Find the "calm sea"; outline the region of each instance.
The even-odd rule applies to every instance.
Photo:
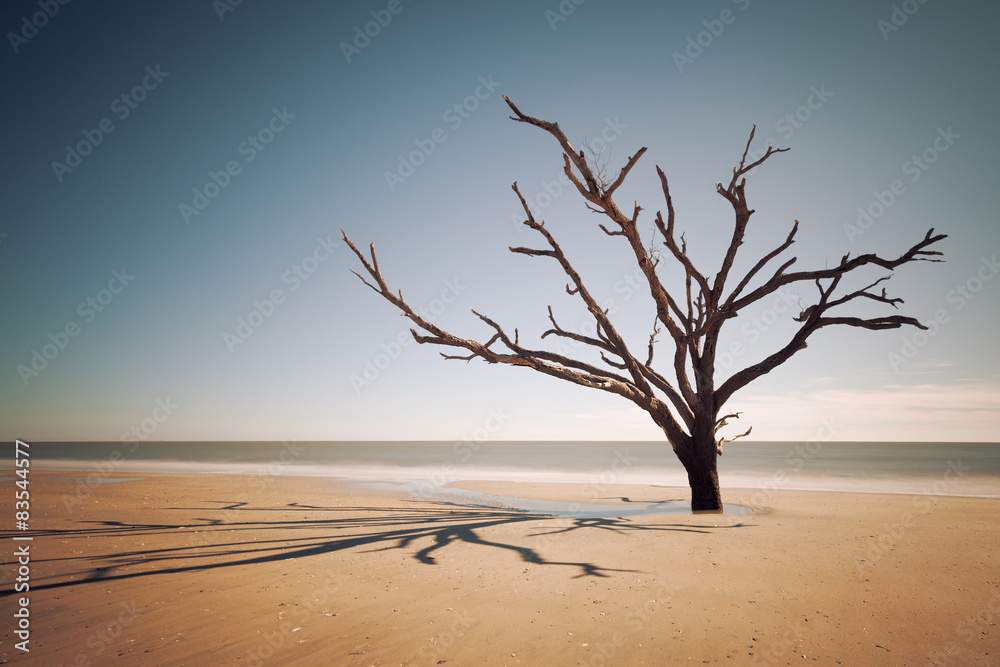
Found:
[[[32,469],[82,472],[97,479],[116,473],[193,473],[324,476],[370,482],[391,482],[427,492],[459,480],[486,480],[687,486],[686,475],[669,446],[662,442],[285,442],[144,442],[30,443]],[[719,463],[722,488],[825,490],[882,493],[916,493],[1000,498],[1000,444],[996,443],[729,442]],[[13,469],[13,443],[9,443],[0,469]]]

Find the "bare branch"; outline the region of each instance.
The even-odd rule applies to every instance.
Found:
[[[378,287],[377,291],[422,329],[432,334],[428,336],[413,335],[418,342],[464,348],[488,362],[527,366],[546,374],[575,383],[622,395],[654,415],[660,424],[671,433],[675,441],[683,441],[687,436],[662,404],[654,396],[639,363],[631,356],[624,341],[616,331],[607,316],[584,286],[577,272],[569,263],[558,244],[542,224],[535,221],[515,183],[514,189],[520,197],[528,218],[524,223],[544,236],[552,251],[541,251],[525,248],[511,250],[529,254],[546,254],[558,260],[598,323],[598,335],[601,341],[581,337],[589,344],[594,344],[622,358],[632,378],[628,379],[609,373],[590,364],[543,350],[529,350],[512,341],[498,324],[484,315],[473,312],[496,331],[488,345],[454,336],[421,317],[403,299],[390,291],[378,268],[373,247],[371,263],[363,256],[344,233],[344,239],[359,258]],[[502,354],[488,348],[499,339],[513,354]],[[451,358],[468,360],[467,356],[447,355]]]
[[[717,420],[714,427],[714,431],[717,432],[722,428],[727,425],[729,419],[737,419],[743,412],[736,412],[725,415]]]
[[[740,438],[748,436],[752,431],[752,425],[744,433],[734,436],[730,438],[721,438],[717,439],[716,443],[717,449],[717,455],[722,456],[723,454],[723,449],[722,445],[725,443],[734,441]]]
[[[655,326],[655,320],[654,323],[654,328],[653,332],[649,335],[648,350],[648,355],[647,360],[645,364],[646,367],[651,367],[653,359],[654,353],[654,346],[656,341],[656,337],[660,332],[660,328]]]
[[[698,284],[703,293],[707,295],[710,291],[708,282],[704,275],[696,269],[686,254],[686,247],[682,248],[677,244],[674,235],[674,227],[675,213],[667,179],[665,174],[658,165],[656,170],[660,180],[662,189],[668,210],[668,217],[665,225],[661,213],[657,211],[656,226],[664,237],[664,245],[669,249],[676,260],[684,267],[686,274],[694,279]]]
[[[551,306],[548,306],[548,313],[549,319],[554,326],[540,335],[543,340],[550,335],[565,338],[598,348],[612,354],[619,354],[606,340],[596,339],[570,331],[566,331],[559,326],[554,317]],[[627,368],[624,365],[619,368]]]
[[[544,130],[556,138],[563,149],[565,158],[567,162],[566,167],[567,175],[574,181],[581,193],[588,199],[596,199],[601,193],[595,177],[588,165],[582,151],[578,152],[574,149],[557,123],[553,123],[528,116],[522,113],[508,97],[504,96],[504,100],[516,115],[509,117],[513,120],[534,125]],[[586,188],[581,184],[572,173],[569,167],[570,159],[577,168],[586,183]]]
[[[783,243],[759,260],[740,282],[726,301],[726,306],[729,306],[732,302],[742,291],[754,276],[772,259],[791,246],[794,242],[794,237],[798,229],[799,221],[800,220],[796,219],[787,237]],[[794,258],[790,261],[795,261]]]
[[[600,353],[600,357],[604,362],[613,367],[619,369],[623,370],[627,370],[627,365],[623,363],[620,363],[610,359],[603,353]]]
[[[552,250],[538,249],[534,249],[523,247],[509,247],[510,252],[518,254],[523,254],[529,256],[544,256],[555,257],[556,253]]]
[[[748,436],[752,431],[752,425],[743,433],[737,435],[730,438],[724,438],[719,440],[718,443],[720,445],[726,442],[732,442],[740,438]]]
[[[752,430],[752,425],[743,433],[730,438],[724,438],[720,437],[716,439],[717,453],[720,457],[723,453],[722,445],[727,442],[731,442],[750,434]],[[727,425],[729,419],[738,419],[742,412],[735,412],[724,416],[716,421],[714,431],[716,433]]]
[[[864,254],[850,259],[846,254],[837,267],[813,271],[805,271],[787,274],[783,272],[795,259],[790,260],[765,283],[745,296],[731,303],[731,309],[739,310],[756,301],[767,296],[783,286],[795,282],[829,278],[834,278],[868,265],[872,265],[891,270],[908,263],[918,261],[942,262],[932,257],[944,255],[939,251],[926,249],[932,245],[946,238],[945,234],[933,235],[935,229],[931,228],[922,240],[895,259],[887,259],[874,254]]]
[[[646,151],[647,147],[642,147],[633,155],[622,169],[617,179],[609,187],[604,190],[603,196],[610,197],[619,186],[623,183],[625,178],[637,162]]]
[[[750,146],[755,136],[756,126],[754,125],[752,129],[739,164],[738,166],[733,168],[733,176],[726,190],[732,194],[737,187],[742,191],[743,185],[737,185],[737,180],[758,166],[764,163],[771,155],[789,150],[788,148],[776,149],[771,146],[768,147],[765,153],[761,158],[749,165],[745,165]],[[721,183],[717,188],[722,192]]]
[[[642,366],[642,371],[648,382],[665,394],[672,405],[688,428],[693,429],[695,422],[695,418],[691,408],[678,391],[671,383],[653,369],[650,365]]]
[[[865,298],[890,305],[895,308],[899,308],[897,304],[904,303],[902,298],[889,298],[884,287],[880,294],[873,294],[867,291],[882,282],[891,279],[891,274],[880,278],[863,288],[833,301],[828,301],[827,308],[837,306],[857,298]]]
[[[762,164],[774,154],[787,151],[789,149],[776,149],[769,145],[761,158],[749,165],[745,164],[749,148],[755,135],[755,125],[751,132],[738,167],[733,167],[733,174],[729,185],[724,189],[721,183],[717,185],[717,192],[729,201],[735,213],[735,223],[731,240],[720,269],[716,276],[711,292],[707,293],[709,310],[716,310],[739,248],[743,243],[748,222],[754,211],[747,206],[745,195],[746,179],[742,177],[752,169]],[[725,318],[715,320],[714,326],[718,326]],[[709,345],[714,348],[714,339]]]
[[[478,356],[474,353],[467,355],[450,355],[443,353],[439,353],[441,357],[447,360],[459,360],[470,361]]]
[[[895,315],[882,317],[866,319],[854,317],[843,317],[819,318],[817,328],[827,326],[838,324],[873,330],[896,329],[905,326],[913,326],[921,330],[925,330],[929,329],[915,318],[906,316]]]
[[[589,163],[602,192],[608,187],[607,176],[607,166],[610,161],[610,149],[608,149],[608,154],[605,155],[606,144],[602,145],[599,152],[594,149],[592,145],[585,136],[583,142],[590,155]],[[581,158],[585,152],[581,149]]]

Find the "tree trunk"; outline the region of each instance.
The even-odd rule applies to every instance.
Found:
[[[686,466],[691,492],[691,504],[693,512],[702,512],[721,513],[723,508],[716,465],[715,457],[713,455],[711,462],[695,460],[691,465]]]
[[[677,455],[686,470],[691,491],[692,510],[696,512],[710,512],[721,513],[723,508],[717,470],[717,448],[713,431],[703,424],[699,424],[694,428],[696,435],[689,443],[690,449],[677,449]]]

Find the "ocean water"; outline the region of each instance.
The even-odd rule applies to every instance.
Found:
[[[599,490],[614,484],[632,484],[687,487],[686,473],[666,442],[299,442],[281,442],[130,442],[30,443],[32,469],[74,471],[97,481],[113,474],[172,473],[324,476],[370,483],[383,482],[424,496],[435,495],[447,483],[464,480],[484,480],[585,483]],[[1000,443],[951,443],[815,442],[729,442],[718,464],[722,489],[785,489],[944,495],[1000,498]],[[8,443],[8,455],[0,464],[2,470],[13,469],[13,443]]]

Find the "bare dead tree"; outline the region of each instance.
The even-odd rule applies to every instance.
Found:
[[[722,511],[716,461],[723,443],[748,435],[750,431],[725,439],[719,431],[741,413],[724,413],[722,409],[735,392],[783,363],[807,346],[807,338],[823,327],[839,325],[875,330],[894,329],[906,325],[927,329],[916,318],[900,315],[867,318],[829,313],[834,309],[860,299],[897,307],[903,300],[874,289],[892,275],[883,275],[863,288],[837,295],[843,277],[868,265],[891,271],[904,264],[919,261],[939,262],[940,252],[928,248],[947,237],[929,230],[924,238],[896,258],[884,258],[874,254],[844,255],[836,266],[820,270],[788,272],[797,258],[788,258],[754,288],[751,284],[764,268],[794,243],[799,221],[795,221],[784,241],[757,261],[730,289],[731,273],[752,213],[745,198],[746,174],[786,148],[768,148],[763,156],[748,164],[747,155],[755,133],[755,127],[727,185],[717,184],[716,191],[730,203],[736,216],[732,236],[721,265],[713,277],[697,269],[689,257],[683,235],[675,236],[675,212],[665,173],[656,167],[666,206],[666,220],[658,210],[653,221],[667,252],[644,245],[637,224],[642,208],[636,203],[630,216],[622,212],[612,197],[647,149],[643,147],[631,156],[610,185],[581,151],[576,151],[558,125],[523,114],[508,97],[503,97],[514,114],[511,120],[536,126],[556,138],[563,150],[564,172],[591,210],[604,216],[612,223],[598,225],[608,236],[624,238],[644,276],[655,310],[654,328],[640,356],[629,347],[543,222],[536,221],[516,182],[512,185],[527,218],[522,223],[539,234],[545,242],[540,248],[510,247],[511,253],[555,259],[568,277],[567,294],[580,297],[595,324],[593,336],[562,329],[548,307],[549,328],[542,335],[572,340],[599,354],[601,365],[521,344],[517,328],[512,338],[497,321],[472,310],[493,332],[486,342],[457,337],[421,317],[384,279],[372,244],[369,259],[343,234],[373,283],[355,271],[361,280],[391,303],[418,327],[410,330],[417,342],[463,349],[467,354],[441,354],[447,359],[473,360],[527,367],[558,379],[623,396],[644,410],[662,430],[687,472],[694,511]],[[760,360],[717,382],[715,362],[722,327],[744,310],[784,286],[801,282],[813,282],[818,292],[817,301],[792,319],[800,325],[787,344]],[[661,258],[669,255],[684,269],[684,289],[671,292],[656,273]],[[654,352],[660,330],[665,330],[673,347],[670,371],[654,369]]]

